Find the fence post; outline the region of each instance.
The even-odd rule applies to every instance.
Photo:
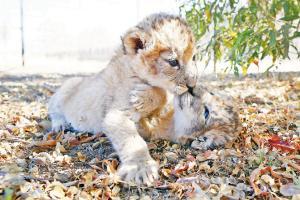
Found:
[[[25,59],[24,55],[25,53],[24,38],[24,28],[23,17],[24,19],[23,10],[23,0],[20,0],[20,24],[21,28],[20,26],[21,34],[21,48],[22,64],[23,68],[25,65]]]

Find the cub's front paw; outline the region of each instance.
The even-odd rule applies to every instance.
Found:
[[[225,146],[223,145],[227,142],[226,141],[225,137],[219,136],[220,137],[206,136],[199,136],[201,137],[197,137],[191,144],[191,147],[196,149],[203,150],[214,149],[221,146]]]
[[[152,159],[147,161],[142,161],[138,163],[136,162],[129,162],[123,163],[118,171],[118,174],[123,180],[128,181],[133,181],[138,185],[144,184],[148,186],[150,186],[154,181],[154,180],[158,178],[158,164]]]
[[[151,86],[144,84],[138,84],[130,93],[130,102],[132,105],[138,112],[143,113],[148,112],[149,109],[152,109],[151,105],[151,98],[149,98],[148,90],[149,92],[152,88]]]

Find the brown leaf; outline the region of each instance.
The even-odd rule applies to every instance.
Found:
[[[269,172],[272,176],[272,177],[277,178],[282,178],[282,176],[277,173],[269,166],[268,167],[262,168],[260,167],[252,171],[251,175],[250,176],[250,183],[253,188],[256,195],[265,194],[265,192],[264,192],[260,189],[256,183],[256,180],[258,180],[260,176],[265,174]],[[266,180],[269,181],[270,181],[270,179]]]
[[[259,97],[252,95],[245,97],[244,100],[246,104],[250,104],[254,103],[259,104],[263,104],[266,102],[264,100]]]
[[[289,152],[293,152],[297,150],[296,149],[290,142],[284,141],[278,136],[277,135],[273,135],[269,140],[268,138],[269,145],[272,147],[279,149],[283,151]]]
[[[218,152],[214,151],[208,150],[203,153],[198,155],[197,155],[196,159],[201,162],[203,161],[210,160],[214,160],[218,158],[218,155],[216,153]]]
[[[118,165],[118,161],[114,159],[112,160],[103,160],[103,164],[105,165],[107,170],[109,174],[115,174],[117,170]],[[104,169],[104,166],[103,167]]]
[[[113,196],[117,196],[120,191],[121,190],[119,186],[115,185],[117,186],[114,186],[111,192],[112,197]]]
[[[63,199],[65,197],[65,193],[62,187],[56,186],[55,185],[54,189],[49,192],[50,197],[54,199]]]
[[[193,155],[189,154],[186,156],[186,159],[189,161],[195,161],[196,159]]]
[[[44,141],[46,140],[36,142],[35,141],[34,146],[45,148],[47,148],[56,146],[57,142],[58,141],[51,139],[53,140],[48,140]]]
[[[171,174],[177,176],[181,174],[189,168],[189,166],[187,163],[183,165],[177,165],[171,172]]]

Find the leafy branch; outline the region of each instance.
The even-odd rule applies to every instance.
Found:
[[[216,65],[218,61],[223,60],[231,64],[226,69],[233,70],[236,75],[240,74],[240,70],[245,75],[251,63],[258,65],[260,60],[270,56],[273,63],[268,69],[276,65],[277,60],[289,58],[292,48],[296,53],[298,58],[300,58],[300,53],[295,43],[296,38],[300,38],[300,2],[297,0],[248,0],[244,5],[241,0],[184,0],[180,7],[180,11],[192,28],[198,42],[197,48],[199,49],[198,59],[205,60],[207,66],[212,60],[216,71]],[[203,45],[203,41],[209,42]]]

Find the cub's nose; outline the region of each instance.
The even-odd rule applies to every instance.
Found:
[[[193,92],[194,88],[194,87],[187,85],[188,91],[193,97],[194,95],[194,90]]]

